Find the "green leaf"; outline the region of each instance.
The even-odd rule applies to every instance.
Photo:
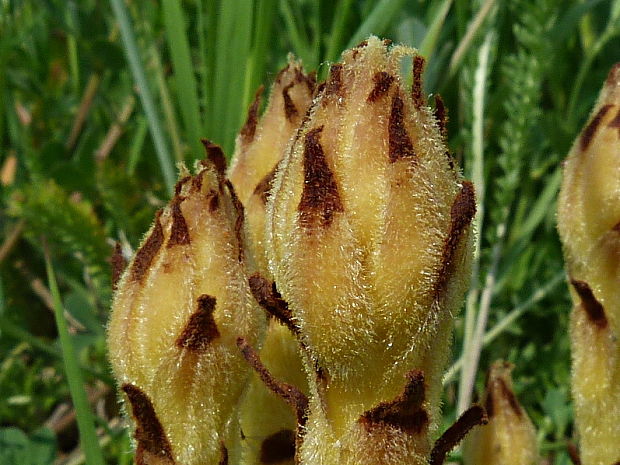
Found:
[[[54,463],[56,456],[56,439],[54,434],[49,428],[42,428],[33,433],[29,438],[24,432],[17,428],[8,427],[0,429],[0,462],[4,465],[50,465]]]

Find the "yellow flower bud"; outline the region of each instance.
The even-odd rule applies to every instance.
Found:
[[[258,114],[262,89],[258,91],[255,100],[250,108],[246,122],[237,138],[235,151],[229,172],[229,177],[237,192],[245,208],[250,238],[249,248],[261,273],[267,275],[267,261],[265,257],[264,235],[265,213],[265,206],[277,164],[281,159],[290,140],[299,126],[311,103],[315,85],[314,75],[306,75],[300,63],[289,56],[289,64],[279,72],[274,83],[266,110],[259,120]]]
[[[264,236],[266,203],[277,164],[281,159],[291,138],[297,130],[311,103],[315,86],[314,75],[306,75],[300,63],[289,57],[289,64],[278,73],[271,91],[269,102],[263,115],[258,119],[261,88],[250,108],[246,122],[237,139],[236,149],[229,172],[230,178],[244,206],[248,225],[248,248],[262,277],[255,276],[251,283],[257,283],[255,291],[262,293],[260,287],[270,275],[265,254]],[[251,382],[240,408],[240,426],[244,436],[242,444],[243,463],[292,463],[295,450],[295,438],[297,422],[292,410],[284,401],[266,387],[257,374],[253,374]],[[308,393],[297,339],[285,325],[271,318],[260,354],[265,367],[277,378],[299,387],[304,393]],[[266,296],[256,295],[260,299]]]
[[[229,424],[250,373],[235,341],[240,336],[256,345],[263,330],[265,318],[252,295],[248,283],[243,245],[243,211],[231,185],[209,162],[203,162],[195,176],[186,175],[177,183],[176,195],[167,207],[156,216],[155,222],[118,284],[108,329],[109,354],[114,373],[129,405],[128,410],[135,421],[136,460],[139,465],[162,464],[169,465],[218,464],[234,445],[232,436],[239,432]],[[218,147],[207,144],[208,150],[221,167],[223,159]]]
[[[564,177],[558,204],[558,228],[562,240],[574,305],[571,317],[572,367],[572,385],[576,422],[580,438],[581,460],[584,465],[602,465],[620,462],[620,429],[617,422],[620,417],[620,184],[620,62],[610,72],[589,121],[575,142],[565,162]]]
[[[310,413],[300,457],[303,463],[426,463],[430,452],[429,430],[436,420],[440,376],[449,344],[451,323],[469,278],[470,224],[476,209],[472,184],[462,180],[448,155],[438,122],[419,94],[421,74],[414,73],[414,93],[404,88],[399,72],[402,58],[413,56],[419,72],[421,60],[412,49],[400,46],[391,47],[373,36],[359,46],[344,53],[342,63],[333,65],[328,79],[278,169],[267,208],[267,231],[269,268],[289,308],[306,355],[306,371],[317,374],[311,386]]]
[[[491,366],[487,379],[486,388],[483,400],[489,422],[484,426],[474,429],[465,440],[463,457],[465,465],[535,465],[539,464],[539,459],[535,428],[524,410],[520,405],[512,389],[511,365],[505,362],[498,361]]]

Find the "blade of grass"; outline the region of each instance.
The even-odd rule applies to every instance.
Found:
[[[392,21],[401,10],[406,0],[380,0],[363,22],[351,37],[347,44],[346,48],[351,48],[372,34],[380,35],[384,33]]]
[[[235,2],[225,1],[221,2],[217,29],[216,50],[216,62],[213,110],[209,136],[223,146],[225,152],[230,158],[234,145],[235,135],[240,126],[245,109],[242,105],[244,80],[244,75],[240,71],[246,66],[251,43],[253,8],[253,0],[239,0]]]
[[[279,4],[279,8],[283,18],[286,29],[286,34],[292,44],[295,54],[300,57],[304,64],[310,69],[314,69],[318,64],[313,61],[313,56],[310,43],[304,38],[305,34],[303,34],[297,24],[294,13],[288,0],[280,0]]]
[[[82,375],[72,341],[68,331],[67,324],[64,317],[64,311],[49,253],[47,246],[44,241],[45,263],[49,286],[52,294],[54,305],[54,313],[60,341],[67,380],[76,413],[77,424],[80,435],[81,447],[85,455],[87,463],[91,465],[105,465],[102,451],[100,447],[95,429],[94,418],[89,405]]]
[[[176,0],[164,0],[162,11],[168,44],[175,77],[174,81],[180,109],[183,119],[187,138],[194,157],[198,157],[202,154],[203,150],[200,140],[202,138],[198,95],[197,90],[197,81],[193,70],[194,68],[191,58],[189,44],[187,38],[186,23],[180,2]]]
[[[146,120],[143,116],[140,116],[137,123],[137,127],[133,137],[132,143],[130,147],[127,164],[127,173],[132,176],[135,172],[136,167],[143,149],[145,137],[148,130],[148,124]]]
[[[245,71],[245,79],[244,94],[242,102],[242,109],[248,108],[251,99],[259,86],[264,80],[264,75],[271,35],[272,28],[277,11],[276,6],[276,0],[263,0],[258,2],[255,24],[254,35],[252,49]]]
[[[325,59],[330,62],[336,61],[341,50],[344,44],[343,37],[346,23],[350,15],[352,9],[351,8],[353,0],[343,0],[337,4],[333,19]]]
[[[150,51],[150,59],[149,68],[153,68],[155,81],[158,91],[166,128],[171,141],[174,158],[178,163],[184,160],[185,149],[181,141],[178,120],[166,81],[164,68],[157,48],[153,46]]]
[[[560,271],[550,280],[537,290],[526,300],[518,306],[513,309],[488,331],[485,334],[482,341],[485,348],[487,346],[499,336],[512,324],[526,312],[546,296],[560,283],[565,279],[565,271]],[[446,372],[442,382],[444,386],[453,381],[458,373],[463,367],[465,358],[462,354],[450,367]]]
[[[476,311],[480,296],[479,283],[481,237],[480,233],[484,224],[486,188],[484,176],[484,129],[487,83],[489,68],[489,60],[493,33],[490,30],[478,54],[478,65],[475,70],[472,100],[473,104],[472,113],[472,145],[471,149],[473,157],[471,172],[469,176],[474,184],[476,193],[476,199],[478,204],[477,213],[474,219],[474,229],[477,233],[474,246],[474,255],[472,273],[471,289],[467,296],[464,334],[462,352],[464,356],[471,353],[475,332]],[[460,413],[466,409],[468,405],[464,407],[459,396],[458,412]],[[467,381],[462,372],[461,385]]]
[[[123,0],[110,0],[117,22],[118,20],[125,51],[135,83],[139,90],[140,99],[148,120],[150,129],[165,185],[169,194],[172,194],[176,178],[174,166],[166,143],[161,125],[140,57],[129,15]]]
[[[447,80],[451,78],[457,70],[463,58],[466,54],[486,18],[490,13],[495,3],[495,0],[486,0],[469,25],[464,36],[455,50],[451,58],[446,79]]]
[[[437,46],[440,33],[448,13],[452,5],[452,0],[444,0],[443,4],[439,7],[437,12],[434,17],[432,22],[429,27],[420,46],[420,54],[428,60],[433,54]]]

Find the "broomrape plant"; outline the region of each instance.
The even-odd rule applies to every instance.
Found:
[[[439,464],[468,429],[485,419],[481,406],[472,408],[433,445],[430,440],[438,425],[441,378],[449,350],[453,318],[460,305],[469,278],[475,196],[472,184],[463,180],[444,143],[444,118],[440,101],[434,114],[420,91],[423,60],[414,50],[372,37],[342,55],[342,62],[332,65],[327,81],[317,86],[294,59],[277,77],[265,115],[258,119],[259,92],[239,136],[228,180],[224,176],[221,150],[206,141],[209,157],[197,166],[193,176],[183,170],[173,201],[161,212],[118,284],[108,334],[112,365],[135,425],[136,455],[139,464],[270,463],[293,460],[305,464],[408,463]],[[413,87],[406,89],[399,71],[403,59],[413,60]]]
[[[129,415],[133,420],[138,465],[299,463],[304,464],[441,464],[450,450],[475,426],[463,449],[466,464],[535,464],[539,459],[535,428],[513,393],[509,365],[499,361],[491,367],[482,404],[472,406],[434,442],[439,433],[441,381],[449,353],[453,322],[470,279],[473,244],[472,220],[476,212],[474,187],[461,174],[445,145],[445,112],[440,98],[431,111],[422,91],[423,58],[414,50],[372,37],[344,53],[321,84],[292,57],[275,80],[264,115],[259,116],[262,88],[257,92],[237,141],[232,163],[227,169],[220,147],[203,140],[208,156],[190,172],[183,166],[173,200],[156,215],[154,224],[117,284],[108,333],[110,359]],[[612,465],[620,461],[618,309],[620,305],[618,255],[619,190],[620,66],[611,71],[593,115],[567,159],[559,209],[559,223],[575,305],[572,318],[573,388],[584,465]],[[413,63],[413,82],[408,88],[400,72],[403,61]]]

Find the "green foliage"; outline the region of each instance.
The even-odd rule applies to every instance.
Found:
[[[448,144],[467,175],[475,181],[479,202],[479,254],[466,309],[457,323],[454,364],[446,381],[445,424],[456,416],[457,401],[468,389],[481,390],[487,365],[499,357],[514,362],[516,391],[538,428],[543,452],[550,464],[567,464],[566,441],[572,439],[572,413],[568,388],[570,351],[567,334],[569,300],[562,280],[563,266],[555,226],[555,201],[560,179],[560,163],[585,120],[609,68],[620,59],[620,2],[616,0],[561,1],[557,0],[482,1],[322,0],[197,0],[177,1],[14,0],[0,4],[0,292],[0,425],[0,463],[51,463],[59,452],[71,452],[78,439],[67,430],[55,434],[41,428],[59,405],[71,401],[67,380],[79,371],[92,391],[113,387],[105,357],[104,328],[111,295],[109,260],[114,242],[119,242],[127,255],[138,245],[155,212],[169,198],[176,176],[175,161],[190,165],[203,156],[198,139],[204,137],[222,145],[228,158],[256,87],[270,84],[291,51],[322,78],[342,50],[372,33],[418,47],[427,54],[425,90],[441,94],[450,112]],[[108,463],[129,463],[128,439],[112,397],[96,414]],[[47,242],[68,326],[69,340],[76,353],[72,376],[66,373],[43,258],[43,237]],[[73,463],[85,462],[74,452]]]
[[[35,432],[29,437],[22,431],[16,428],[0,428],[0,462],[9,465],[50,465],[54,463],[56,452],[56,441],[53,432],[48,429],[43,428]]]

